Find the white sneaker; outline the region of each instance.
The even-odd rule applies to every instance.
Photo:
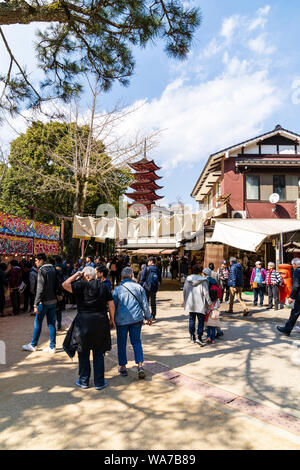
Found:
[[[48,347],[46,348],[45,349],[44,347],[43,352],[45,352],[53,354],[56,352],[56,348],[52,348]]]
[[[295,329],[296,332],[300,333],[300,327],[298,326],[296,326]]]
[[[36,351],[36,347],[33,347],[31,344],[31,343],[27,344],[26,344],[22,346],[22,350],[27,351],[33,352]]]

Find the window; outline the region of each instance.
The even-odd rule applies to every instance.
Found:
[[[246,199],[249,200],[259,200],[259,176],[257,175],[247,175],[246,178]]]
[[[273,178],[273,192],[279,194],[280,198],[281,201],[286,199],[286,188],[285,175],[274,175]]]
[[[294,154],[296,153],[295,149],[295,145],[284,145],[286,146],[280,145],[279,148],[279,154]]]
[[[207,203],[208,209],[209,211],[212,207],[212,193],[210,192],[208,196],[208,201]]]
[[[298,199],[299,191],[299,179],[298,175],[286,175],[286,197],[287,201],[294,201]]]

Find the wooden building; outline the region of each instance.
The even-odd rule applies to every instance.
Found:
[[[227,206],[221,217],[229,219],[264,219],[269,220],[290,219],[300,219],[299,181],[300,177],[300,135],[285,129],[278,125],[274,130],[234,145],[211,155],[208,160],[191,194],[201,207],[208,211],[223,206]],[[241,259],[251,258],[251,254],[229,246],[209,244],[209,238],[213,233],[214,221],[208,220],[206,224],[206,244],[205,263],[209,260],[218,262],[232,254],[236,254]],[[259,252],[253,254],[253,258],[265,260],[276,260],[277,241],[272,237],[262,246]],[[284,235],[284,244],[289,242],[293,234],[288,233]],[[274,199],[270,198],[273,193],[277,195]]]

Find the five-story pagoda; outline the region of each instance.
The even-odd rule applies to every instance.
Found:
[[[135,191],[132,193],[126,193],[127,197],[133,200],[133,203],[129,205],[137,214],[142,215],[146,212],[142,206],[146,206],[147,212],[151,211],[151,205],[155,205],[155,201],[164,198],[156,194],[155,191],[163,188],[156,183],[156,180],[161,179],[156,173],[156,171],[161,169],[155,164],[154,160],[149,161],[145,156],[139,161],[128,165],[135,171],[134,176],[134,181],[130,187]]]

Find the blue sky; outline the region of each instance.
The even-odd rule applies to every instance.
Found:
[[[178,62],[167,57],[161,44],[135,51],[136,69],[129,86],[125,88],[115,85],[110,92],[100,98],[103,109],[112,108],[118,100],[128,107],[142,101],[144,105],[131,119],[126,126],[126,131],[162,129],[159,145],[149,154],[162,168],[159,173],[163,178],[159,183],[165,187],[157,193],[165,197],[164,202],[169,203],[179,198],[186,203],[193,203],[190,194],[209,155],[223,148],[272,129],[278,124],[288,129],[300,133],[299,113],[300,109],[300,79],[299,42],[300,4],[298,0],[278,1],[197,0],[190,2],[201,7],[203,20],[195,38],[192,50],[185,62]],[[7,28],[10,44],[18,50],[23,60],[33,67],[31,48],[33,26]],[[0,132],[0,139],[4,145],[12,138],[11,130],[5,127]],[[83,111],[87,105],[84,95],[80,103]]]

